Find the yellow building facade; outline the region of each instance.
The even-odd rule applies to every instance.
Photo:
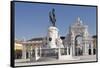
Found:
[[[15,49],[14,47],[15,53],[15,58],[17,59],[21,59],[22,54],[22,50],[23,46],[20,41],[15,41]]]

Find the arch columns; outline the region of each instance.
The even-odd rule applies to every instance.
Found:
[[[89,44],[87,44],[87,42],[84,38],[83,42],[83,46],[84,44],[83,49],[83,53],[84,57],[85,55],[89,55],[88,52],[89,48]]]
[[[75,47],[74,40],[72,40],[71,43],[70,52],[72,56],[75,56]]]

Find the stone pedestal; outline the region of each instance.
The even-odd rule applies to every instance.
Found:
[[[57,48],[57,42],[56,41],[58,37],[58,30],[55,26],[51,26],[48,28],[47,41],[47,47],[50,48]]]

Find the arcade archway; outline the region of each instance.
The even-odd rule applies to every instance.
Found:
[[[75,56],[78,56],[83,55],[83,48],[82,39],[82,35],[79,35],[75,36]]]

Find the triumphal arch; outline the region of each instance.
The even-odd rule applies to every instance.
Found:
[[[89,33],[88,30],[88,26],[83,24],[82,19],[81,21],[80,17],[78,17],[75,23],[70,26],[69,28],[69,32],[66,37],[64,43],[65,41],[65,47],[67,47],[70,55],[74,56],[83,55],[87,55],[91,54],[92,56],[93,52],[93,45],[92,38]]]

